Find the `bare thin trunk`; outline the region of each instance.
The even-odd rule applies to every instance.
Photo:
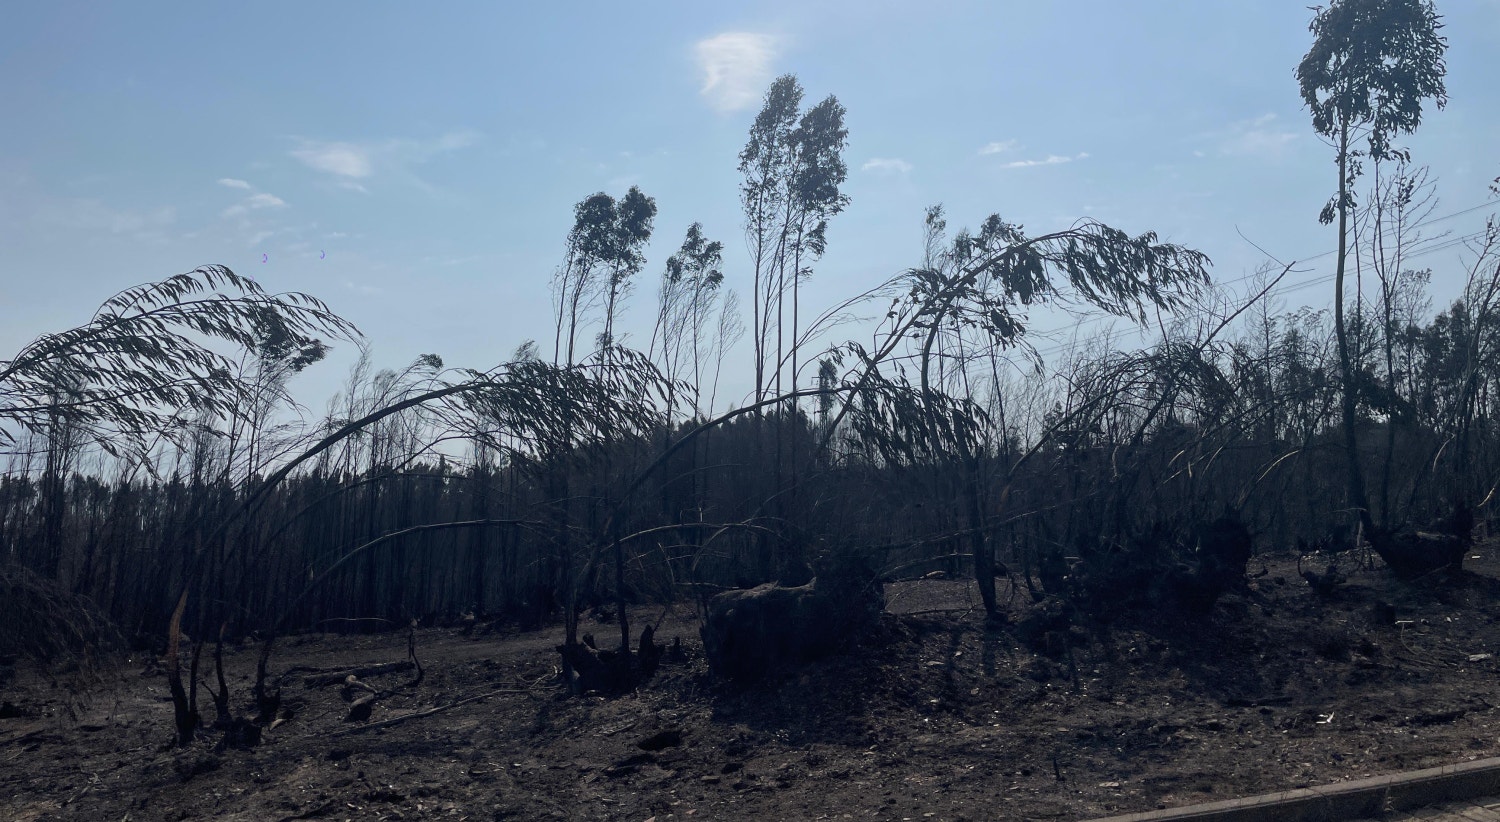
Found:
[[[1370,510],[1357,448],[1357,396],[1344,312],[1345,277],[1347,265],[1349,128],[1346,123],[1341,131],[1339,157],[1338,224],[1339,230],[1335,280],[1335,329],[1339,355],[1342,396],[1342,429],[1348,469],[1347,485],[1350,505],[1356,509],[1362,527],[1368,539],[1376,533]]]

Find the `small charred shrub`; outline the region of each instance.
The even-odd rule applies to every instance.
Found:
[[[15,656],[46,662],[90,667],[104,656],[116,652],[122,645],[119,633],[89,598],[72,593],[53,581],[44,578],[25,568],[14,565],[0,565],[0,658]]]

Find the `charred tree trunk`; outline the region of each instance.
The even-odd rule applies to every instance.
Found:
[[[993,618],[999,614],[995,582],[995,569],[992,551],[987,539],[984,527],[982,473],[979,457],[971,454],[965,459],[966,477],[964,484],[966,512],[969,526],[975,578],[987,616]]]

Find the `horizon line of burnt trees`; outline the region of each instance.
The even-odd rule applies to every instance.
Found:
[[[693,600],[698,593],[771,581],[806,582],[808,563],[821,550],[859,550],[888,577],[939,569],[972,575],[974,546],[981,540],[1023,587],[1059,587],[1058,562],[1074,562],[1100,544],[1126,549],[1142,533],[1180,542],[1189,527],[1233,511],[1267,550],[1336,538],[1351,547],[1356,523],[1340,493],[1339,374],[1327,311],[1274,312],[1260,299],[1239,314],[1231,335],[1219,330],[1229,312],[1206,295],[1151,347],[1127,352],[1100,342],[1078,349],[1054,372],[1015,370],[1000,347],[976,344],[964,317],[892,343],[888,369],[827,369],[796,417],[774,406],[698,430],[703,417],[680,417],[669,427],[662,409],[671,388],[641,355],[621,350],[572,369],[521,356],[487,389],[510,394],[437,407],[415,404],[337,441],[263,495],[253,517],[222,530],[281,456],[298,449],[306,434],[264,416],[241,427],[184,426],[184,436],[139,462],[89,449],[91,431],[63,416],[20,439],[0,485],[0,552],[10,564],[90,599],[128,636],[158,641],[199,554],[209,553],[206,594],[233,634],[260,629],[268,613],[286,628],[309,629],[368,619],[368,627],[454,619],[466,613],[536,625],[559,609],[565,565],[580,562],[579,599],[593,608],[617,592],[605,557],[589,563],[613,517],[633,523],[625,549],[624,593],[631,602]],[[1461,504],[1490,517],[1500,458],[1494,423],[1500,407],[1497,255],[1479,253],[1465,297],[1423,322],[1425,272],[1404,272],[1401,323],[1384,324],[1376,307],[1362,307],[1352,323],[1362,467],[1374,484],[1373,515],[1380,523],[1425,523]],[[374,371],[364,357],[319,431],[323,433],[449,383],[438,360],[426,357],[402,372]],[[271,394],[308,358],[304,348],[262,346],[248,368]],[[930,298],[919,284],[936,269],[917,269],[897,279],[912,288],[895,299],[893,323],[921,315]],[[435,443],[467,438],[467,460],[434,452]],[[963,485],[975,470],[986,489],[970,512]],[[852,345],[834,353],[866,364],[878,355]],[[942,233],[940,211],[931,211],[928,229]],[[775,477],[777,453],[790,484]]]
[[[1441,38],[1345,38],[1351,26],[1438,26],[1431,4],[1420,0],[1343,0],[1317,13],[1315,46],[1298,72],[1318,130],[1337,139],[1340,189],[1323,216],[1340,224],[1334,312],[1274,310],[1269,300],[1293,266],[1264,272],[1243,296],[1210,287],[1204,254],[1087,220],[1038,236],[993,214],[976,230],[950,234],[940,205],[927,210],[922,263],[808,321],[800,305],[800,285],[826,247],[829,222],[846,206],[843,109],[833,96],[805,110],[795,77],[775,81],[740,156],[751,278],[752,402],[716,412],[717,377],[742,330],[733,294],[724,289],[722,247],[694,224],[661,275],[654,334],[645,353],[617,344],[615,327],[644,261],[657,207],[639,190],[580,201],[554,283],[556,333],[550,363],[531,342],[490,370],[453,368],[428,355],[395,372],[360,361],[324,419],[305,425],[285,386],[336,342],[360,339],[354,327],[307,294],[273,294],[219,266],[116,294],[84,327],[40,337],[0,366],[0,442],[10,451],[0,501],[0,652],[56,657],[95,641],[103,621],[75,616],[83,599],[134,642],[168,639],[176,696],[178,644],[257,633],[265,639],[257,697],[270,705],[263,675],[273,636],[287,631],[500,616],[533,626],[560,612],[566,626],[566,677],[599,661],[580,648],[579,617],[588,607],[611,608],[630,668],[628,603],[694,601],[767,581],[806,584],[816,568],[861,578],[845,592],[939,567],[976,578],[986,612],[1003,615],[1007,595],[1058,596],[1105,613],[1130,605],[1207,607],[1243,570],[1251,538],[1265,551],[1316,543],[1348,549],[1358,531],[1396,572],[1409,577],[1461,564],[1465,519],[1493,517],[1500,456],[1494,423],[1500,410],[1500,227],[1474,234],[1463,296],[1434,316],[1425,293],[1432,273],[1413,261],[1455,239],[1431,235],[1436,185],[1388,141],[1418,124],[1422,99],[1442,99]],[[1099,337],[1049,363],[1028,332],[1033,310],[1121,318],[1158,337],[1133,349]],[[828,344],[833,332],[859,319],[871,320],[869,340]],[[178,730],[190,739],[195,694],[179,696]],[[1372,2],[1416,16],[1342,16]],[[1342,287],[1350,261],[1376,294]],[[1451,538],[1429,541],[1417,529],[1441,517]],[[1350,192],[1366,168],[1375,181],[1361,203]],[[1372,41],[1394,53],[1372,56],[1353,45]]]

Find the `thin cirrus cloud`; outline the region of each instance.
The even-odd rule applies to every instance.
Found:
[[[221,185],[226,187],[244,190],[249,190],[253,188],[251,184],[244,180],[229,178],[220,178],[217,182]]]
[[[1006,140],[1004,141],[992,141],[979,149],[978,154],[982,156],[992,155],[1006,152],[1014,149],[1018,147],[1018,142],[1015,140]]]
[[[460,150],[476,144],[480,138],[476,132],[463,130],[448,133],[434,139],[422,140],[399,138],[363,142],[299,140],[299,145],[290,152],[291,156],[310,168],[336,178],[340,187],[366,192],[360,181],[368,180],[381,171],[404,171],[411,165],[424,163],[438,156]]]
[[[861,167],[861,171],[890,175],[904,175],[910,172],[913,167],[911,163],[898,158],[872,158],[864,163]]]
[[[1043,159],[1020,160],[1004,163],[999,167],[1005,169],[1022,168],[1051,165],[1063,164],[1079,160],[1087,159],[1090,155],[1085,151],[1072,156],[1050,155]]]
[[[337,176],[360,179],[370,176],[372,169],[371,149],[369,147],[340,142],[319,143],[309,141],[299,148],[292,151],[291,155],[312,169]]]
[[[227,218],[242,216],[253,210],[268,208],[281,208],[287,206],[284,201],[272,194],[262,192],[254,194],[240,203],[226,209],[221,215]]]
[[[696,42],[694,54],[704,79],[699,93],[712,108],[722,113],[737,111],[754,105],[761,97],[771,78],[771,65],[778,52],[777,39],[769,35],[746,32],[727,32]]]
[[[1291,131],[1281,126],[1275,113],[1268,113],[1258,117],[1233,123],[1227,128],[1212,135],[1218,142],[1219,154],[1227,156],[1249,156],[1265,158],[1279,158],[1299,136],[1297,132]]]
[[[351,280],[345,280],[344,285],[346,289],[365,296],[378,296],[384,294],[383,289],[368,284],[356,283]]]

